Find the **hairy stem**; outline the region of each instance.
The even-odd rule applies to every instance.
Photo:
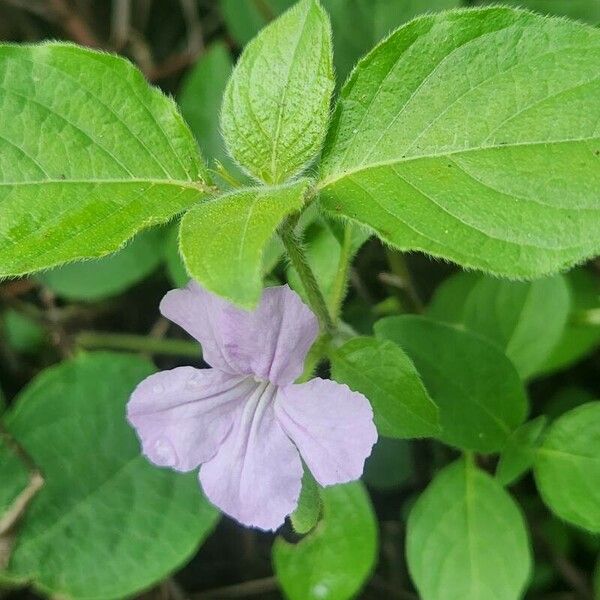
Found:
[[[280,236],[289,257],[301,280],[309,301],[310,306],[317,316],[323,329],[327,332],[332,333],[335,329],[334,322],[327,306],[326,302],[307,259],[301,243],[294,230],[298,218],[289,218],[282,226],[280,230]]]
[[[161,339],[138,335],[123,334],[107,332],[83,331],[76,336],[76,345],[81,348],[88,349],[99,349],[99,348],[156,354],[182,356],[193,358],[200,358],[201,352],[198,344],[190,341],[173,339]]]

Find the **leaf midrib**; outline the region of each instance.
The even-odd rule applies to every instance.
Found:
[[[197,191],[208,191],[209,187],[202,181],[168,179],[144,178],[139,177],[137,178],[103,178],[59,179],[46,179],[22,181],[0,181],[0,187],[22,187],[42,185],[85,185],[90,184],[94,185],[103,184],[141,184],[163,185],[193,189]]]
[[[520,142],[505,144],[492,144],[484,146],[476,146],[458,150],[433,152],[426,154],[415,155],[406,157],[394,157],[388,160],[374,162],[367,165],[360,165],[354,168],[337,173],[318,182],[316,186],[318,190],[323,190],[348,177],[373,169],[418,161],[420,160],[439,159],[453,156],[468,155],[466,154],[490,150],[505,150],[519,147],[544,146],[549,146],[562,144],[573,143],[600,141],[600,135],[596,135],[588,137]]]

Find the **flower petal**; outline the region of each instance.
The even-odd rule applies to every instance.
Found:
[[[182,471],[188,471],[214,456],[220,444],[231,428],[235,418],[235,413],[240,411],[244,403],[258,385],[253,379],[243,376],[234,376],[212,369],[201,370],[190,367],[180,367],[175,369],[154,374],[142,381],[134,391],[127,405],[127,418],[137,432],[142,442],[143,452],[153,463]]]
[[[303,470],[298,452],[275,419],[272,400],[277,390],[272,384],[262,383],[242,411],[238,413],[233,427],[214,458],[203,464],[200,470],[200,479],[205,495],[220,509],[243,524],[266,530],[276,530],[296,507],[300,493]]]
[[[316,378],[306,383],[289,385],[279,388],[275,403],[275,412],[279,423],[298,448],[302,457],[317,481],[323,486],[348,482],[360,478],[363,471],[364,463],[377,439],[377,433],[373,420],[373,413],[369,402],[362,394],[352,391],[346,386],[330,380]]]
[[[169,291],[159,306],[163,315],[183,328],[201,343],[205,360],[212,366],[229,373],[250,374],[277,384],[291,383],[302,373],[304,358],[318,334],[318,320],[296,293],[286,285],[265,289],[257,309],[250,312],[240,309],[200,287],[196,282],[191,281],[186,288]]]

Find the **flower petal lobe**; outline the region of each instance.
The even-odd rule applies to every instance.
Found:
[[[253,311],[245,311],[206,291],[195,282],[191,281],[186,288],[169,291],[161,303],[161,314],[182,327],[202,344],[204,359],[213,367],[229,373],[251,374],[276,384],[287,384],[295,380],[302,372],[305,357],[318,334],[318,320],[295,292],[285,285],[265,289],[258,307]]]
[[[362,394],[352,391],[345,385],[329,380],[316,378],[306,383],[289,385],[279,388],[275,403],[275,411],[277,419],[284,430],[294,443],[316,480],[323,486],[349,482],[358,479],[362,475],[364,463],[377,439],[377,433],[373,420],[373,413],[369,402]]]
[[[267,530],[276,530],[296,507],[300,493],[303,470],[298,452],[275,419],[273,398],[277,388],[264,382],[238,414],[232,428],[215,457],[203,464],[200,470],[200,479],[205,495],[224,512],[245,525]]]
[[[236,413],[242,409],[245,399],[249,397],[258,384],[250,378],[242,376],[234,376],[212,369],[197,369],[190,367],[180,367],[175,369],[154,374],[142,381],[133,392],[127,407],[127,418],[136,430],[141,440],[144,453],[155,465],[169,467],[179,471],[189,471],[212,457],[233,425]]]

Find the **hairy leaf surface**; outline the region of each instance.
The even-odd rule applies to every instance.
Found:
[[[319,152],[326,132],[330,109],[329,105],[333,86],[331,31],[328,17],[317,0],[302,0],[262,30],[243,52],[225,89],[221,122],[224,137],[231,155],[254,176],[268,183],[280,183],[299,173]]]
[[[146,83],[141,73],[124,59],[63,43],[46,43],[33,46],[4,45],[0,46],[0,229],[0,276],[18,275],[82,258],[99,257],[116,250],[139,230],[164,221],[197,201],[207,188],[207,177],[194,140],[172,101]]]
[[[240,189],[199,205],[185,214],[182,220],[180,237],[181,251],[188,273],[209,290],[241,306],[252,308],[260,298],[262,287],[262,257],[265,248],[283,218],[302,207],[306,190],[309,183],[305,178],[294,183],[275,187],[260,187]]]
[[[600,110],[600,31],[574,22],[498,7],[486,9],[450,12],[418,18],[394,33],[362,60],[343,89],[324,150],[320,183],[322,203],[329,210],[371,226],[381,238],[401,249],[420,250],[470,267],[515,278],[530,278],[557,271],[596,254],[600,249],[600,126],[596,116]]]

